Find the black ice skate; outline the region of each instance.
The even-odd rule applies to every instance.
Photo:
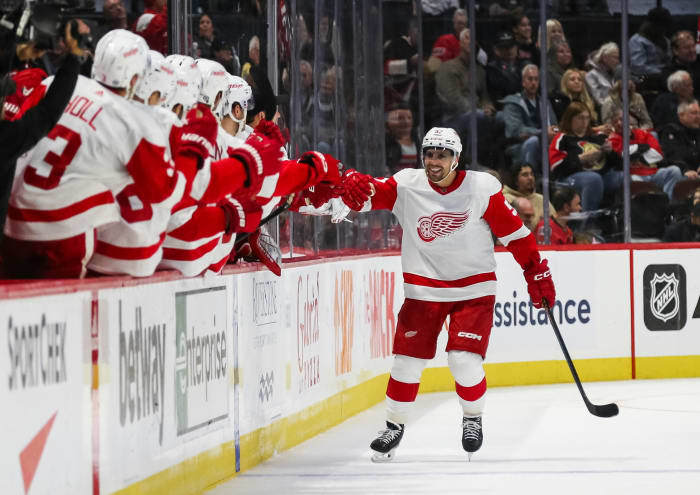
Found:
[[[464,449],[468,454],[468,460],[470,461],[473,453],[479,450],[483,442],[482,423],[481,415],[474,417],[463,417],[462,427],[463,427],[462,445]]]
[[[397,424],[390,421],[386,421],[387,428],[383,430],[379,431],[379,436],[374,440],[372,442],[370,446],[374,453],[371,459],[374,462],[388,462],[392,460],[394,456],[394,451],[398,446],[402,438],[404,430],[404,424]]]

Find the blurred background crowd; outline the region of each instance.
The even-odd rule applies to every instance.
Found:
[[[274,88],[280,117],[277,122],[288,140],[291,159],[312,148],[330,154],[361,172],[387,176],[407,167],[421,167],[420,146],[424,132],[432,126],[455,127],[465,145],[459,167],[489,171],[502,181],[506,198],[543,244],[700,241],[700,57],[700,5],[699,1],[629,1],[627,40],[623,40],[620,0],[474,0],[372,0],[81,0],[58,5],[78,23],[88,50],[111,29],[129,29],[143,36],[151,48],[164,54],[181,53],[219,61],[229,73],[243,77],[255,88],[255,72],[264,73]],[[275,232],[284,256],[399,248],[402,232],[388,211],[348,217],[353,221],[331,224],[324,219],[290,213],[281,216]],[[67,48],[55,42],[35,46],[32,53],[2,53],[3,66],[25,74],[17,86],[29,88],[55,72]],[[8,97],[3,107],[7,118],[23,103]],[[624,126],[629,126],[630,148],[623,150]],[[11,12],[20,5],[4,0],[3,13]],[[90,76],[90,57],[83,62],[81,73]],[[624,49],[629,53],[627,71],[620,65]],[[546,24],[540,27],[543,3]],[[625,195],[624,181],[629,180],[629,195]],[[542,29],[546,47],[540,44]]]

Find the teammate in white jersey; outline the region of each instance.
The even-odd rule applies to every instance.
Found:
[[[493,320],[496,286],[493,233],[512,254],[523,269],[532,303],[540,309],[545,298],[550,306],[554,304],[555,291],[547,261],[540,258],[534,237],[503,197],[500,182],[488,173],[456,170],[462,147],[457,133],[451,128],[432,128],[422,142],[423,169],[405,169],[388,178],[376,178],[351,171],[344,178],[343,201],[354,210],[389,209],[396,215],[403,229],[402,256],[405,300],[399,313],[393,349],[395,356],[386,394],[387,426],[371,444],[374,462],[390,461],[401,439],[418,391],[422,371],[428,361],[435,356],[437,339],[445,320],[449,316],[447,351],[449,364],[463,413],[463,430],[462,443],[469,456],[480,448],[483,438],[481,419],[485,401],[486,383],[483,365]]]
[[[17,177],[13,188],[5,231],[8,237],[3,247],[5,261],[11,276],[63,278],[85,276],[87,263],[93,255],[97,228],[119,220],[120,214],[116,198],[131,182],[146,201],[157,203],[170,196],[178,184],[178,175],[165,155],[160,133],[147,120],[139,119],[129,100],[146,67],[148,47],[142,38],[126,30],[113,30],[102,38],[96,48],[93,67],[93,80],[80,76],[72,97],[57,125],[35,147],[21,176]],[[138,167],[145,161],[150,161],[150,167]]]
[[[186,181],[183,174],[178,173],[179,181],[171,195],[156,203],[149,203],[139,194],[133,181],[124,188],[116,197],[120,212],[120,221],[97,228],[97,242],[94,254],[88,265],[89,270],[105,274],[125,274],[144,277],[152,275],[162,258],[162,246],[172,209],[181,200],[185,190]],[[174,157],[177,150],[182,124],[176,114],[166,108],[176,89],[177,80],[174,66],[165,60],[159,52],[149,50],[149,66],[135,90],[133,100],[140,119],[151,120],[151,125],[162,132],[161,140],[167,157]],[[137,165],[141,167],[150,167],[152,163],[148,160]]]

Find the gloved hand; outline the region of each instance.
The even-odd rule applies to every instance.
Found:
[[[249,196],[254,196],[259,192],[263,181],[266,176],[273,175],[279,171],[282,162],[283,154],[280,146],[276,140],[257,133],[257,131],[251,134],[246,140],[244,144],[232,150],[230,156],[240,161],[244,166],[246,173],[246,179],[243,185]]]
[[[322,182],[305,191],[304,192],[304,198],[306,205],[311,205],[316,208],[319,208],[330,201],[333,198],[340,197],[341,189],[326,183]]]
[[[226,224],[225,235],[229,235],[236,232],[254,232],[258,227],[262,218],[262,209],[254,200],[245,198],[230,197],[220,202],[219,205],[223,209],[226,216]]]
[[[542,301],[546,300],[551,309],[555,302],[556,293],[547,259],[534,263],[523,272],[526,280],[530,297],[535,308],[539,309],[543,308]]]
[[[187,122],[183,127],[180,136],[180,141],[178,153],[191,152],[204,159],[215,156],[217,132],[218,134],[218,124],[214,116],[208,106],[202,104],[198,104],[189,111],[186,117]]]
[[[262,136],[264,136],[276,142],[281,147],[286,144],[286,140],[282,134],[278,126],[271,121],[264,119],[255,127],[254,132]]]
[[[314,179],[314,184],[321,182],[333,184],[338,184],[341,180],[341,174],[343,170],[343,164],[330,154],[325,154],[315,151],[307,151],[298,160],[298,162],[307,164],[314,170],[316,175]]]
[[[373,189],[370,182],[370,176],[358,173],[355,169],[349,169],[343,174],[342,181],[342,193],[341,197],[347,206],[356,211],[361,210],[364,204],[374,193]]]

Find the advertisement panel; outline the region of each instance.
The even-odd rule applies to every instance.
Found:
[[[232,328],[228,294],[230,283],[223,278],[178,280],[171,282],[99,291],[99,310],[101,350],[100,411],[100,464],[101,482],[107,492],[119,489],[168,467],[178,460],[184,460],[196,451],[217,445],[219,441],[203,441],[185,450],[177,448],[230,424],[229,385],[233,351]]]
[[[570,353],[574,359],[617,357],[629,356],[631,348],[631,322],[629,312],[630,291],[629,276],[629,250],[607,250],[603,251],[545,251],[542,256],[548,259],[557,291],[557,300],[553,313]],[[531,303],[521,268],[509,253],[496,253],[498,282],[493,327],[486,362],[536,361],[541,360],[562,360],[562,354],[544,311],[535,309]]]
[[[283,303],[285,299],[283,291],[283,280],[266,271],[240,274],[239,311],[239,339],[242,351],[240,356],[242,381],[241,400],[242,407],[241,428],[246,432],[278,420],[282,415],[287,388],[286,364],[289,360],[290,354],[283,326]]]
[[[0,419],[2,423],[2,447],[0,451],[0,493],[8,494],[48,493],[57,494],[89,493],[92,488],[91,458],[90,415],[90,384],[84,370],[88,363],[89,313],[90,293],[80,292],[75,294],[0,301],[0,320],[3,324],[4,345],[0,354]]]
[[[634,251],[634,306],[636,353],[637,357],[700,355],[700,267],[698,263],[696,250],[653,250]]]

